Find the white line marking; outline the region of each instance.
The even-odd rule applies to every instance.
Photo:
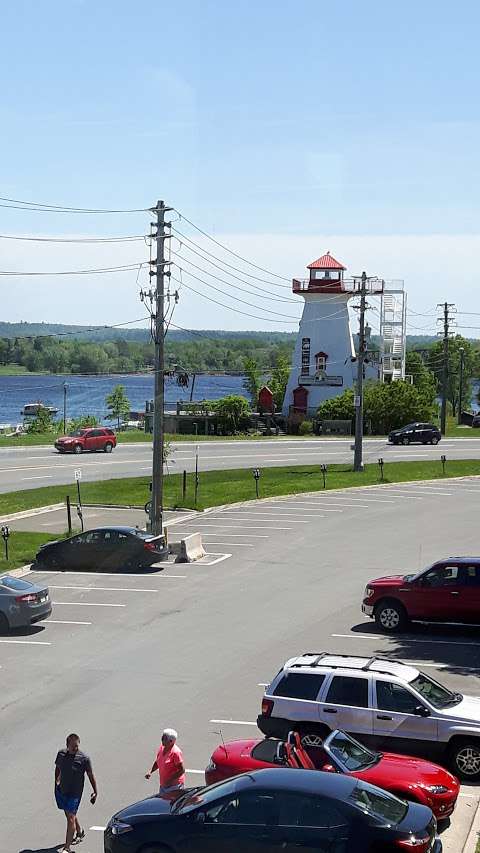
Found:
[[[77,606],[85,606],[89,607],[89,606],[112,607],[126,607],[126,604],[110,603],[105,603],[83,602],[61,602],[55,601],[51,603],[56,606],[62,605]]]
[[[214,543],[210,543],[217,546],[219,545],[227,547],[255,547],[253,544],[249,543],[245,543],[225,542],[221,542],[215,541]],[[213,534],[209,534],[207,535],[211,535]]]
[[[126,577],[138,579],[144,577],[148,577],[148,579],[186,579],[187,575],[181,575],[159,574],[155,570],[147,575],[141,573],[133,574],[129,574],[121,572],[114,573],[87,571],[74,571],[68,572],[68,576],[107,577],[111,577],[122,578]],[[36,570],[31,570],[29,574],[44,574],[63,575],[64,573],[57,570],[38,569]],[[170,563],[166,564],[158,563],[161,565],[170,566]]]
[[[104,826],[92,826],[88,828],[91,831],[105,831],[106,827]]]
[[[86,621],[79,621],[57,620],[48,619],[46,620],[41,620],[36,624],[54,624],[75,625],[79,625],[88,626],[92,625],[92,622]]]
[[[158,589],[134,588],[120,588],[116,587],[112,588],[107,587],[107,588],[95,586],[67,586],[49,585],[49,589],[68,589],[73,590],[96,591],[113,591],[132,592],[155,593],[159,591]]]
[[[215,565],[233,556],[231,555],[233,554],[222,554],[217,557],[217,559],[207,562],[201,562],[201,565],[206,565],[210,566]],[[206,556],[215,556],[212,554],[206,554]]]
[[[269,686],[269,683],[258,683],[257,686],[261,687],[265,687]]]
[[[244,538],[244,537],[249,538],[257,538],[255,539],[263,538],[271,538],[266,534],[243,534],[234,532],[230,531],[226,531],[219,533],[205,533],[200,531],[204,537],[215,537],[229,535],[233,535]],[[218,527],[222,527],[219,524]]]
[[[403,635],[402,639],[409,643],[430,644],[436,645],[441,644],[453,645],[470,646],[475,645],[478,649],[478,644],[473,644],[470,642],[443,640],[439,640],[435,638],[422,640],[424,639],[405,638]],[[357,633],[353,635],[349,634],[332,634],[331,637],[354,639],[373,639],[377,640],[382,639],[389,639],[388,635],[361,634]]]
[[[268,515],[263,515],[259,513],[253,513],[247,514],[242,512],[240,519],[237,514],[229,513],[229,514],[223,512],[221,518],[225,517],[230,516],[231,519],[235,518],[235,519],[239,518],[240,521],[244,518],[249,519],[250,517],[254,519],[260,519],[265,518],[269,520],[275,520],[275,515],[272,513]],[[302,524],[309,523],[302,518],[300,520],[292,518],[288,518],[288,523]]]
[[[46,646],[50,646],[51,644],[50,642],[38,641],[23,640],[9,639],[0,639],[0,643],[15,644],[39,645]]]
[[[255,526],[247,525],[235,526],[231,523],[221,524],[200,524],[193,522],[189,522],[186,526],[202,528],[211,527],[219,527],[223,529],[230,529],[236,530],[245,529],[280,530],[291,530],[290,527],[272,527],[264,525],[262,526]]]
[[[236,720],[216,719],[212,719],[208,722],[216,724],[230,724],[234,725],[257,726],[257,722],[243,721]]]
[[[204,770],[190,769],[186,769],[185,772],[187,773],[199,775],[204,775]]]
[[[28,477],[21,477],[22,482],[23,481],[28,481],[38,479],[42,479],[53,478],[53,475],[36,475],[38,476]]]
[[[328,500],[328,502],[324,500],[320,500],[313,504],[312,505],[320,506],[323,512],[325,507],[321,504],[327,504],[327,502],[329,506],[335,506],[349,508],[368,508],[368,504],[353,503],[355,504],[347,503],[339,503],[336,501],[332,501]]]

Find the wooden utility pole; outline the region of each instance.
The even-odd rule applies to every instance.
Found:
[[[367,276],[363,271],[361,277],[360,298],[359,337],[357,360],[357,370],[355,400],[355,433],[354,456],[354,471],[363,471],[363,392],[365,348],[366,350],[365,327],[366,294]]]

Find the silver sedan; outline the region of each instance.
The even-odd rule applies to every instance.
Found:
[[[51,615],[52,607],[48,587],[44,585],[36,585],[22,578],[18,578],[8,575],[0,575],[0,633],[5,633],[11,629],[27,627],[38,621],[46,619]]]

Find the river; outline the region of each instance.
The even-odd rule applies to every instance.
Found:
[[[21,410],[25,404],[40,400],[46,405],[57,407],[59,411],[58,418],[63,416],[64,383],[67,383],[67,417],[75,417],[91,414],[103,422],[108,412],[105,401],[106,397],[117,384],[124,385],[132,410],[145,410],[145,401],[153,399],[154,377],[150,374],[101,375],[97,376],[70,375],[30,375],[0,376],[0,424],[16,424],[22,422]],[[243,385],[243,376],[198,374],[195,378],[192,400],[215,399],[231,394],[242,394],[248,397]],[[167,378],[165,384],[165,409],[174,410],[177,401],[190,401],[192,377],[190,375],[190,386],[186,388],[179,387],[173,379]]]

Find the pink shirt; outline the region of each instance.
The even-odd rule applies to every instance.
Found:
[[[159,748],[156,758],[160,781],[160,785],[164,787],[168,787],[172,784],[185,784],[185,776],[184,772],[171,783],[171,778],[183,763],[183,753],[175,743],[167,752],[162,744]]]

